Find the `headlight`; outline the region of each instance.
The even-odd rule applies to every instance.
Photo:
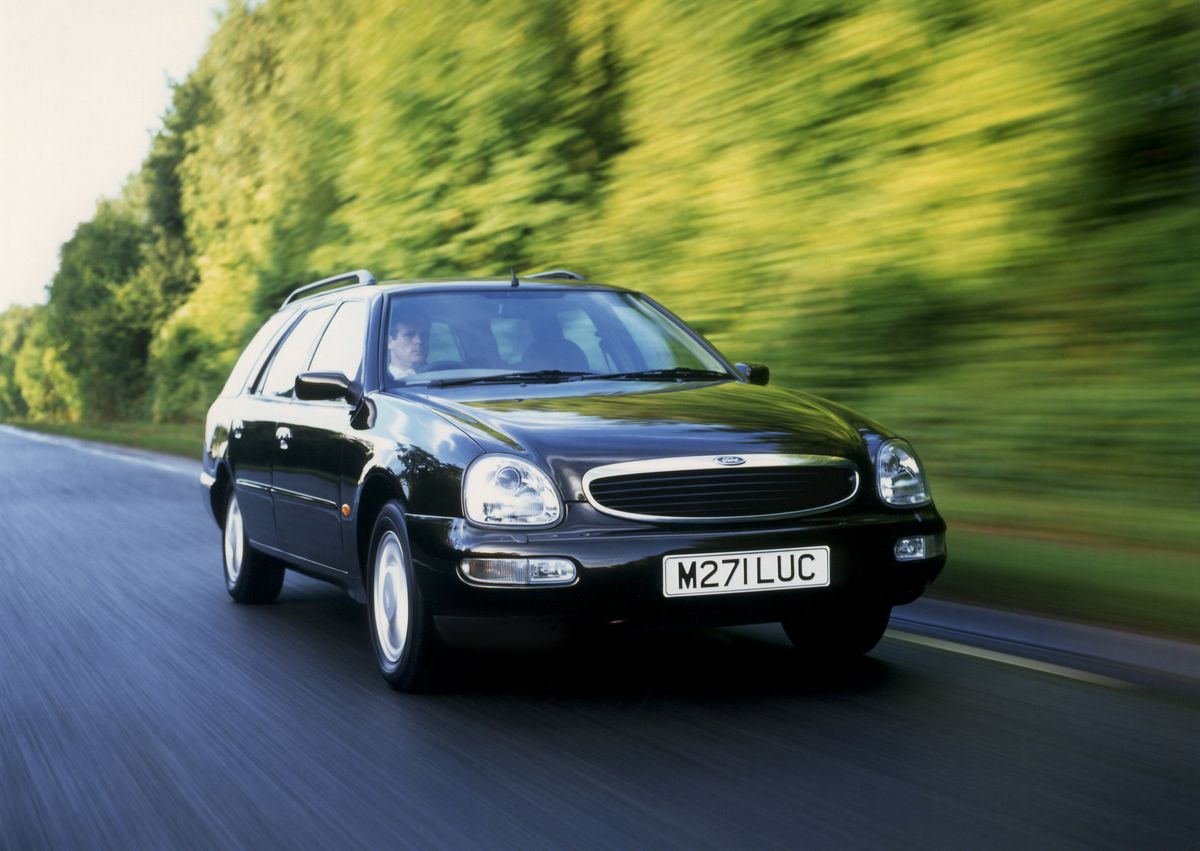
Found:
[[[880,446],[876,463],[878,490],[881,499],[889,505],[906,507],[924,505],[932,500],[918,457],[910,444],[902,440],[887,440]]]
[[[558,522],[562,514],[562,504],[555,488],[546,474],[525,460],[509,455],[485,455],[473,462],[466,472],[463,487],[463,503],[467,518],[476,523],[503,526],[545,526]]]

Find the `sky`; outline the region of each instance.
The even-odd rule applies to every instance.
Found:
[[[199,60],[215,27],[224,0],[0,0],[0,263],[0,312],[13,304],[44,303],[45,289],[57,268],[59,249],[81,222],[92,218],[98,198],[116,196],[126,178],[139,168],[170,101],[169,81],[183,79]]]

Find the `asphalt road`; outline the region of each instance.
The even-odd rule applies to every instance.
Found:
[[[169,460],[68,446],[0,432],[0,848],[354,847],[687,848],[715,847],[1180,848],[1200,846],[1200,702],[1192,695],[1102,679],[1071,678],[915,643],[896,633],[845,675],[818,676],[800,666],[779,632],[769,629],[615,635],[579,648],[545,639],[495,653],[491,643],[520,644],[521,632],[496,628],[461,637],[444,694],[414,697],[393,693],[378,678],[368,645],[365,611],[333,588],[290,574],[278,604],[238,607],[223,591],[217,529],[201,508],[195,467]]]

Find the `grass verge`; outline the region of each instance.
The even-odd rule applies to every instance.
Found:
[[[199,460],[203,449],[203,424],[158,424],[143,422],[84,423],[49,423],[6,420],[6,424],[29,430],[79,439],[95,441],[166,453]]]
[[[1011,533],[956,531],[952,524],[948,536],[949,558],[944,572],[931,589],[932,597],[1045,614],[1073,620],[1200,642],[1200,557],[1193,553],[1164,551],[1096,542],[1086,544],[1024,537]]]

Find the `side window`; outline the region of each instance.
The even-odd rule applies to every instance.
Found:
[[[500,358],[504,361],[504,365],[510,365],[516,363],[532,341],[532,333],[529,322],[525,319],[510,317],[498,317],[491,320],[490,327],[496,343]]]
[[[614,367],[603,351],[599,332],[591,317],[581,308],[558,313],[564,338],[577,345],[584,353],[588,362],[588,368],[594,372],[610,372]]]
[[[314,354],[308,370],[316,372],[336,372],[353,380],[357,377],[361,366],[365,344],[367,317],[366,303],[361,301],[350,301],[341,305],[330,322]]]
[[[290,397],[294,391],[295,379],[307,363],[316,340],[328,321],[333,311],[333,305],[328,305],[310,311],[298,322],[276,352],[257,391],[266,396]]]
[[[440,361],[462,361],[464,356],[459,347],[452,330],[446,323],[434,321],[430,323],[429,332],[427,363],[436,363]]]
[[[270,343],[276,338],[286,322],[294,317],[291,311],[283,313],[278,313],[269,318],[254,336],[239,357],[220,395],[225,396],[237,395],[243,388],[248,380],[255,366],[259,364]]]

